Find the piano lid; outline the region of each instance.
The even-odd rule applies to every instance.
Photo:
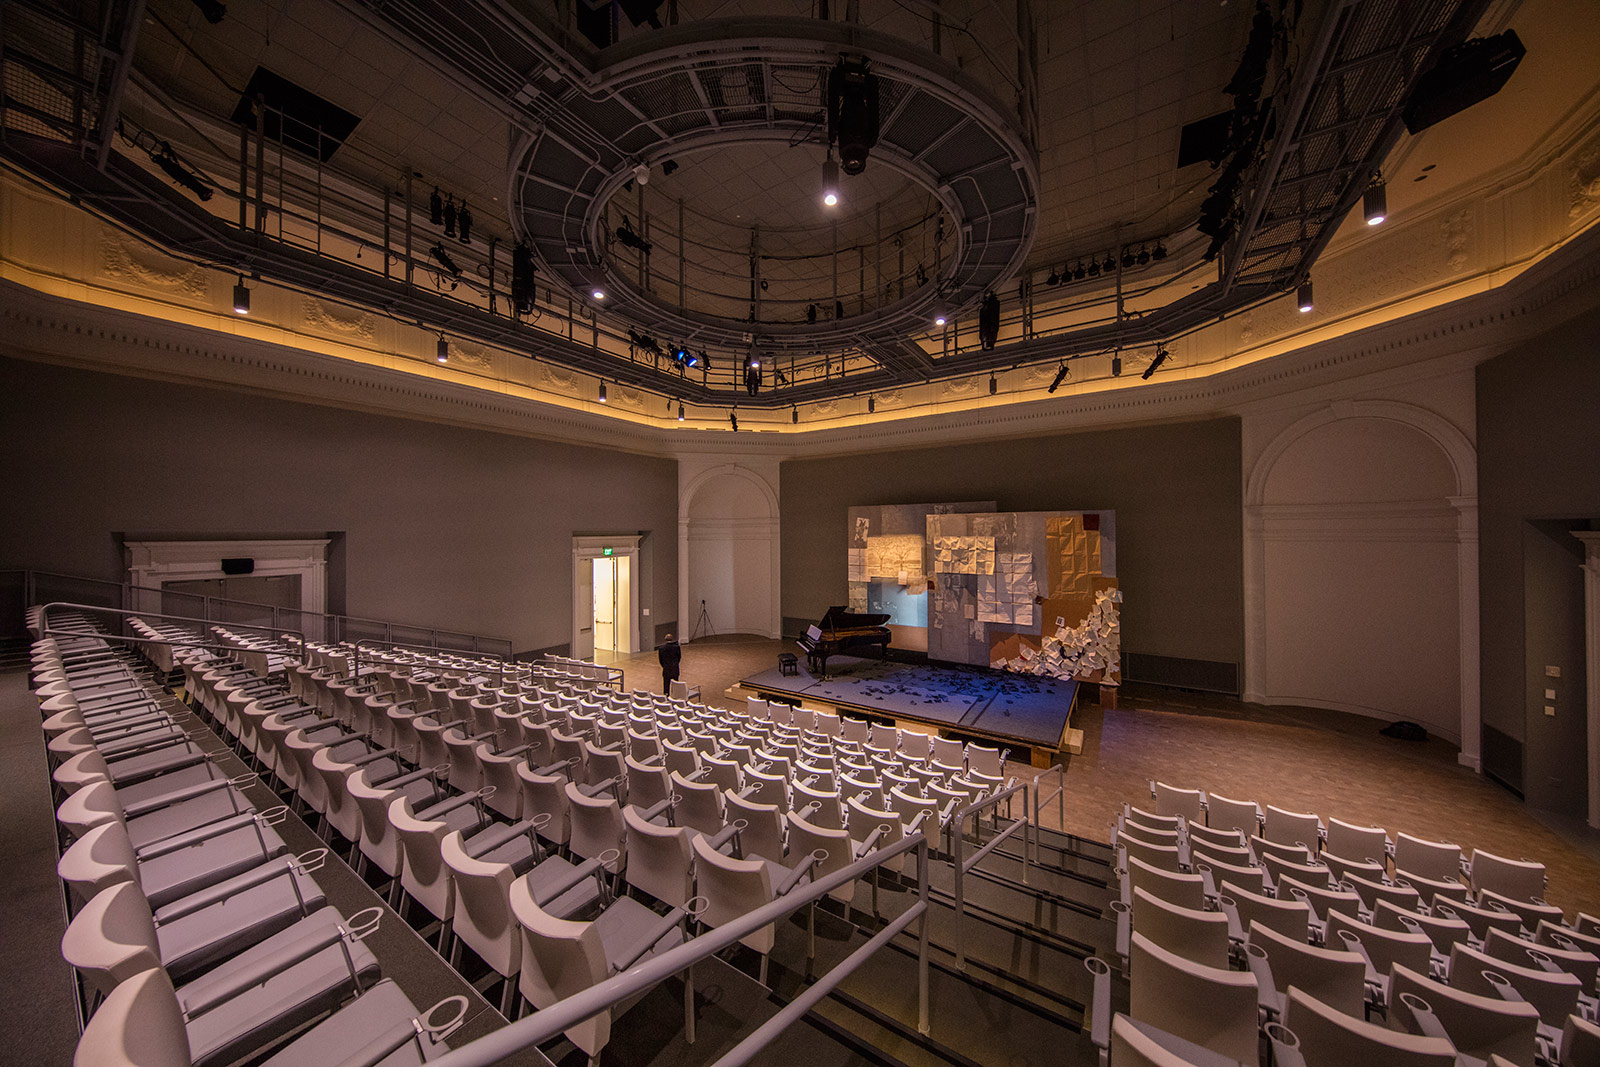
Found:
[[[825,630],[848,630],[882,628],[886,626],[890,618],[889,613],[855,613],[848,611],[846,605],[838,605],[830,608],[819,623],[819,627]]]

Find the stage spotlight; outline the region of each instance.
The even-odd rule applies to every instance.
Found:
[[[845,317],[845,308],[843,302],[840,300],[835,300],[835,319],[841,319]]]
[[[1148,264],[1150,262],[1151,256],[1147,248],[1142,244],[1140,249],[1136,257],[1136,263],[1141,266]]]
[[[1086,272],[1089,277],[1098,277],[1101,271],[1100,263],[1097,260],[1091,259],[1087,268]]]
[[[782,369],[774,363],[774,370],[775,385],[780,387],[789,385],[789,379]]]
[[[839,192],[838,165],[829,151],[822,166],[822,200],[825,206],[832,207],[837,205],[840,199]]]
[[[161,168],[173,181],[181,185],[202,201],[208,201],[213,194],[213,190],[201,176],[176,155],[169,142],[163,140],[158,142],[147,150],[151,160]]]
[[[818,310],[815,302],[807,305],[806,316],[806,320],[808,324],[814,324],[817,320]]]
[[[1069,374],[1069,369],[1067,363],[1062,363],[1057,374],[1048,387],[1046,392],[1054,394]]]
[[[473,223],[473,217],[464,199],[457,216],[459,239],[462,244],[471,244],[471,230]]]
[[[1000,300],[992,291],[985,295],[980,306],[978,328],[980,345],[983,350],[992,350],[996,344],[1000,322]]]
[[[735,410],[730,411],[729,419],[732,431],[737,433],[738,429],[738,422],[735,408]]]
[[[758,395],[762,382],[762,371],[758,355],[752,351],[744,359],[744,382],[747,391],[752,397]]]
[[[447,339],[442,333],[438,339],[436,345],[436,363],[443,364],[447,363],[449,358],[449,347]]]
[[[636,249],[646,255],[650,255],[653,245],[641,238],[633,228],[627,216],[623,216],[622,224],[616,228],[615,235],[618,241],[626,247]]]
[[[677,410],[677,421],[681,422],[685,421],[685,411],[683,403],[679,402]]]
[[[597,301],[602,301],[605,299],[606,295],[603,289],[597,287],[591,290],[591,298]]]
[[[992,370],[988,385],[989,396],[997,395],[998,385],[997,376]]]
[[[1166,360],[1169,354],[1164,347],[1160,347],[1151,362],[1142,373],[1142,380],[1149,380],[1157,370]]]
[[[1122,251],[1121,260],[1121,264],[1124,269],[1131,269],[1136,263],[1136,254],[1129,248],[1125,246]]]
[[[448,254],[442,245],[437,242],[429,252],[432,257],[450,277],[453,282],[459,281],[461,274],[460,268]]]
[[[598,387],[598,402],[603,404],[608,402],[608,393],[607,382],[601,381]]]
[[[1117,266],[1116,261],[1109,251],[1106,257],[1102,264],[1102,273],[1109,274],[1115,273]]]
[[[452,237],[456,236],[457,209],[454,203],[453,194],[447,196],[443,211],[443,222],[445,235]]]
[[[705,349],[700,349],[691,356],[689,363],[690,367],[702,367],[709,370],[710,366],[710,361]]]
[[[1082,281],[1086,276],[1087,271],[1080,259],[1076,264],[1072,276],[1075,281]]]
[[[1365,191],[1363,201],[1363,212],[1366,223],[1370,226],[1375,226],[1384,222],[1386,218],[1386,184],[1380,179],[1375,179]]]
[[[875,396],[869,395],[867,406],[867,410],[869,414],[875,413]]]
[[[829,74],[826,91],[827,132],[830,144],[838,143],[841,167],[847,175],[858,175],[864,170],[870,150],[876,145],[879,133],[879,95],[877,78],[868,71],[866,61],[841,59]]]
[[[534,311],[536,290],[535,285],[535,261],[530,247],[525,242],[518,242],[512,253],[512,283],[511,290],[513,307],[518,314],[527,315]]]
[[[1052,265],[1049,275],[1047,275],[1046,284],[1050,286],[1055,286],[1060,284],[1061,276]]]
[[[1153,260],[1158,261],[1164,260],[1168,253],[1163,242],[1158,241],[1154,249],[1151,254]]]
[[[429,198],[430,212],[430,223],[436,226],[443,225],[443,199],[437,186],[435,186]]]
[[[237,315],[249,315],[251,308],[251,293],[242,274],[233,289],[233,309]]]
[[[797,406],[792,408],[792,418],[791,420],[793,424],[798,424],[799,420],[799,415]]]
[[[662,166],[662,173],[664,177],[669,176],[675,172],[679,166],[675,160],[668,159],[663,161]]]
[[[1297,301],[1298,310],[1302,313],[1310,313],[1314,308],[1312,281],[1309,277],[1298,286]]]
[[[1119,353],[1114,354],[1111,365],[1111,373],[1113,377],[1119,377],[1122,371],[1122,361]]]
[[[207,21],[212,24],[218,24],[225,18],[227,10],[226,5],[218,0],[194,0],[194,4],[201,12]]]
[[[647,186],[650,175],[649,165],[641,163],[634,168],[633,173],[633,179],[641,186]]]
[[[945,326],[947,322],[947,319],[944,313],[940,312],[935,315],[934,320],[934,324],[939,327]]]

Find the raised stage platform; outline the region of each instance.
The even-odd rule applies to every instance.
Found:
[[[981,669],[904,663],[847,656],[829,657],[827,678],[812,674],[801,660],[797,675],[782,675],[777,667],[742,680],[741,687],[757,695],[833,709],[858,716],[913,723],[1029,749],[1035,766],[1047,766],[1058,752],[1078,752],[1069,722],[1079,689],[1076,681],[1037,678]]]

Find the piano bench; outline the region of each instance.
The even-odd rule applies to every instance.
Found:
[[[778,655],[778,664],[781,676],[797,676],[798,672],[797,658],[794,653],[783,652]]]

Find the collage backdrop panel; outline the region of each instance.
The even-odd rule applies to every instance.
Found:
[[[847,610],[856,613],[888,614],[893,648],[934,653],[929,650],[929,593],[932,561],[926,537],[927,524],[932,516],[954,513],[994,512],[995,501],[930,504],[911,504],[852,507],[848,511],[848,597]]]

